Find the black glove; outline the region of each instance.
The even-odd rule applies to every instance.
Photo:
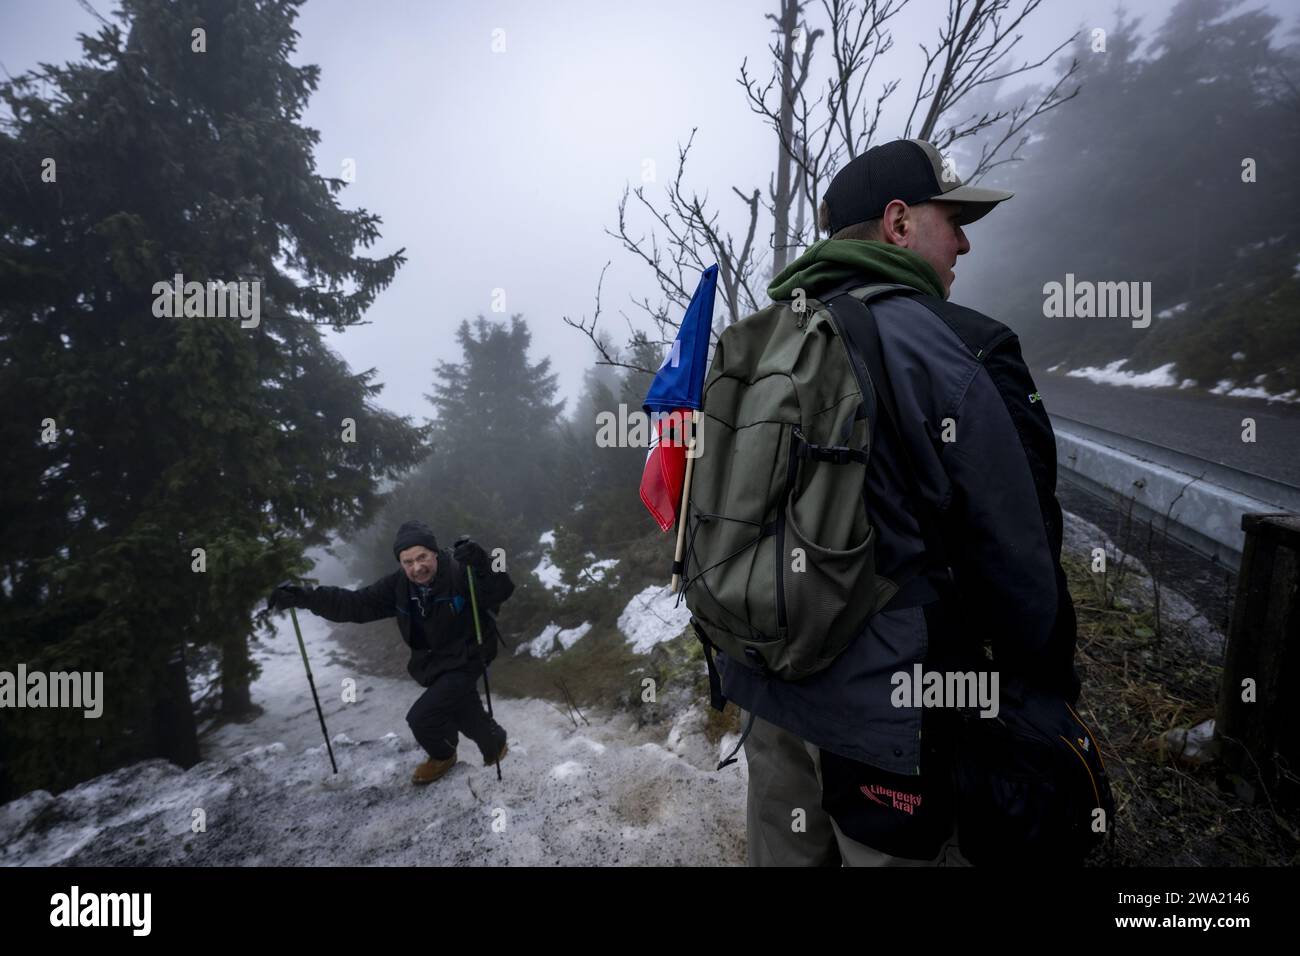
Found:
[[[268,598],[268,610],[274,611],[307,606],[306,602],[311,590],[309,587],[300,586],[289,581],[285,581],[277,585]]]
[[[453,544],[453,557],[462,566],[472,567],[478,574],[483,575],[487,574],[489,570],[489,561],[487,552],[478,544],[466,536],[459,539]]]

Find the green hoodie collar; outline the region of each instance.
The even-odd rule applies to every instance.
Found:
[[[803,288],[805,295],[815,295],[817,290],[860,276],[868,282],[887,282],[907,285],[923,293],[946,299],[941,280],[933,267],[919,255],[903,247],[876,241],[848,239],[825,239],[815,243],[774,278],[768,289],[769,296],[774,300],[787,300],[793,297],[795,288]]]

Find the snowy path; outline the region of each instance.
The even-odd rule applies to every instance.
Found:
[[[591,725],[578,728],[549,701],[493,700],[497,717],[511,735],[501,783],[481,762],[475,745],[462,738],[457,767],[435,784],[419,789],[408,783],[412,769],[424,758],[405,725],[405,713],[421,691],[413,682],[372,677],[354,670],[329,635],[329,624],[309,614],[298,615],[340,769],[336,777],[331,771],[287,613],[274,640],[256,649],[264,671],[253,687],[253,698],[265,711],[249,723],[224,726],[203,739],[204,761],[187,771],[155,759],[89,781],[54,798],[41,790],[0,807],[0,865],[711,865],[744,863],[745,764],[712,773],[698,707],[687,712],[665,737],[665,727],[638,733],[631,715],[585,714]],[[356,679],[356,703],[343,702],[343,679]],[[193,831],[202,810],[203,832]]]
[[[223,725],[201,736],[201,752],[206,759],[227,759],[256,746],[272,742],[283,742],[293,753],[324,742],[290,616],[287,612],[274,616],[277,632],[273,640],[256,642],[252,653],[263,669],[251,689],[252,699],[264,712],[248,723]],[[391,732],[409,734],[404,715],[421,690],[413,681],[371,676],[357,669],[331,635],[332,624],[307,611],[298,611],[298,620],[330,736],[342,733],[355,740],[374,739]],[[344,702],[345,679],[355,683],[355,702]]]
[[[423,789],[407,781],[421,754],[409,737],[393,736],[353,744],[340,734],[333,745],[341,772],[332,776],[323,745],[295,753],[279,742],[255,748],[232,760],[205,761],[185,772],[163,761],[147,761],[91,781],[54,798],[40,790],[0,808],[0,864],[153,865],[347,865],[400,864],[485,865],[740,864],[744,855],[744,772],[707,773],[657,743],[629,743],[631,727],[596,719],[579,731],[548,702],[500,701],[499,715],[514,734],[500,783],[491,768],[482,768],[473,744],[461,745],[461,761],[443,780]],[[205,814],[206,832],[191,832],[196,808]]]

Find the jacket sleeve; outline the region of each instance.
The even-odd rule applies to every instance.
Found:
[[[307,608],[329,621],[363,623],[396,616],[396,600],[395,575],[390,574],[363,588],[356,590],[330,586],[317,587],[307,596]]]
[[[955,440],[943,446],[942,461],[952,487],[944,512],[944,535],[963,614],[992,646],[996,666],[1042,688],[1058,692],[1072,702],[1078,698],[1079,682],[1073,666],[1076,638],[1076,617],[1060,560],[1063,524],[1056,489],[1056,447],[1051,425],[1014,336],[987,355],[957,404]]]

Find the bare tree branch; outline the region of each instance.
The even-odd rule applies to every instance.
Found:
[[[883,56],[894,48],[889,22],[907,6],[910,0],[820,0],[826,26],[813,28],[800,20],[807,0],[776,0],[777,12],[763,15],[772,22],[775,38],[767,47],[773,70],[764,83],[751,75],[748,56],[740,64],[738,80],[750,110],[772,129],[778,146],[777,162],[764,187],[730,187],[747,214],[741,239],[724,227],[720,211],[686,185],[685,169],[697,129],[678,150],[677,171],[661,202],[651,201],[643,187],[626,188],[618,206],[617,229],[606,231],[649,268],[659,287],[660,301],[631,299],[651,320],[658,336],[635,333],[636,341],[669,345],[680,324],[671,317],[685,312],[699,272],[716,261],[726,323],[734,322],[766,303],[756,280],[782,268],[794,251],[815,237],[821,195],[833,171],[874,144],[886,101],[898,90],[900,79],[882,80],[873,99],[866,88]],[[1023,37],[1017,31],[1039,8],[1043,0],[1023,0],[1017,12],[1011,0],[950,0],[934,44],[919,43],[923,66],[902,136],[929,140],[942,152],[963,139],[980,142],[979,160],[966,182],[973,182],[1002,164],[1018,161],[1031,122],[1078,95],[1079,87],[1066,91],[1079,69],[1075,60],[1045,92],[1032,94],[1016,105],[957,116],[960,104],[976,90],[1041,68],[1078,37],[1072,35],[1037,61],[1003,65]],[[817,41],[829,31],[829,76],[821,93],[810,103],[808,97]],[[635,234],[629,220],[629,195],[651,219],[650,235]],[[616,351],[597,343],[601,363],[631,368]],[[596,314],[590,323],[564,320],[596,341],[596,324],[600,311],[598,287]],[[759,220],[771,217],[770,262]]]
[[[1009,117],[1008,128],[991,147],[985,142],[975,168],[964,180],[973,183],[996,166],[1020,160],[1017,154],[1028,138],[1022,136],[1010,156],[994,163],[995,156],[1032,120],[1076,96],[1080,87],[1062,96],[1060,90],[1077,72],[1077,60],[1030,112],[1027,101],[1008,111],[999,111],[941,127],[940,122],[963,99],[980,86],[1001,81],[1040,68],[1078,37],[1076,32],[1037,61],[999,72],[997,66],[1023,38],[1016,30],[1041,4],[1042,0],[1025,0],[1022,10],[1003,23],[1012,0],[949,0],[946,24],[940,29],[937,48],[931,53],[924,43],[919,45],[926,59],[903,136],[913,136],[912,128],[917,112],[926,102],[924,119],[914,136],[931,142],[943,153],[961,139],[977,135]]]
[[[597,334],[597,325],[601,312],[601,291],[605,274],[611,263],[607,261],[601,272],[595,297],[595,312],[589,325],[584,319],[575,321],[567,316],[562,316],[562,322],[586,334],[592,342],[600,356],[597,365],[607,365],[641,371],[639,366],[621,361],[618,351],[610,352],[606,340]]]

